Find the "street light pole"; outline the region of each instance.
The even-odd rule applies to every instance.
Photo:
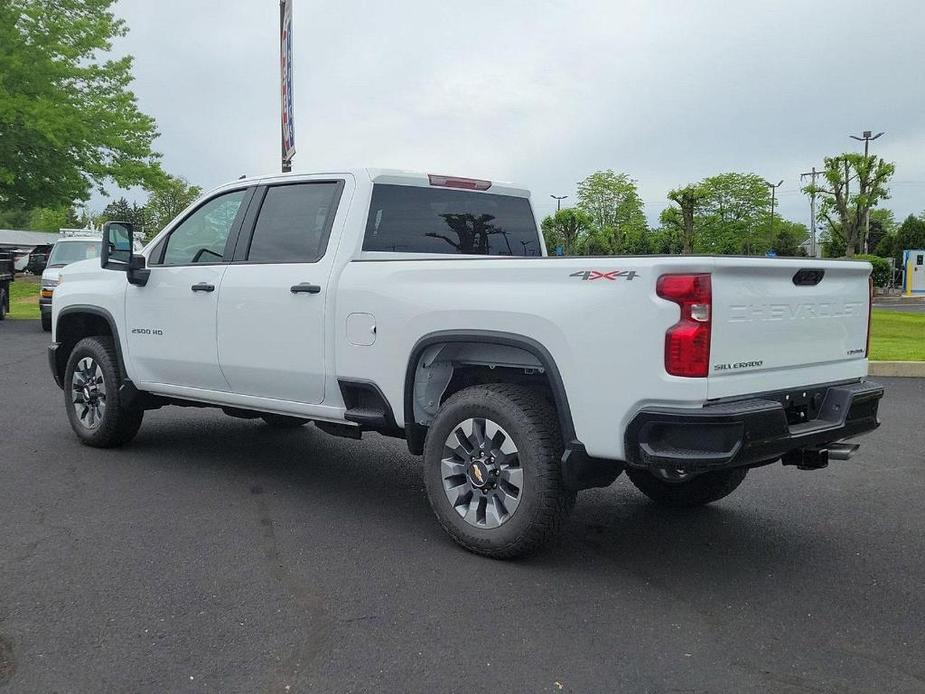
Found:
[[[868,157],[869,147],[870,142],[879,138],[886,133],[880,132],[873,136],[871,130],[865,130],[861,136],[849,135],[853,139],[864,142],[864,148],[865,164]],[[869,234],[869,217],[870,207],[868,205],[865,211],[865,232],[863,248],[864,253],[868,252]]]
[[[813,190],[811,194],[811,244],[810,248],[812,257],[816,258],[816,233],[815,184],[817,175],[824,173],[816,170],[813,165],[811,172],[800,173],[801,182],[804,177],[809,176]]]
[[[561,210],[561,200],[565,199],[569,197],[568,195],[559,196],[555,195],[551,195],[549,196],[557,201],[557,212]]]
[[[774,213],[776,197],[776,189],[782,185],[783,179],[776,184],[773,184],[767,181],[764,182],[770,187],[772,196],[770,210],[770,243],[769,250],[773,250],[774,234]]]

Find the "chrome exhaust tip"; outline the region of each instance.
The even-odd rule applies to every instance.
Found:
[[[835,443],[827,445],[828,457],[833,460],[848,460],[856,453],[860,446],[860,444],[852,443]]]

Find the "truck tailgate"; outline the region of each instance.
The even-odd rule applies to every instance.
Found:
[[[866,348],[869,312],[869,264],[860,262],[775,259],[730,259],[718,259],[712,277],[713,308],[709,394],[712,399],[762,390],[836,381],[866,375]]]

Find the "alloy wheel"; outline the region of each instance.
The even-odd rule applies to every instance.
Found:
[[[518,450],[510,434],[494,421],[483,418],[471,418],[463,421],[451,431],[444,444],[444,455],[441,461],[441,475],[446,496],[452,507],[469,525],[484,529],[498,528],[514,514],[523,497],[524,477],[520,463]]]
[[[106,403],[106,386],[100,365],[90,356],[79,359],[75,367],[72,380],[72,402],[79,422],[87,429],[94,429],[99,426],[105,413]]]

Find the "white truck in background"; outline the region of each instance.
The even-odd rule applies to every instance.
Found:
[[[874,429],[882,387],[866,380],[870,308],[869,263],[846,261],[732,257],[548,257],[526,190],[497,182],[395,171],[362,169],[327,173],[278,175],[236,181],[212,191],[181,214],[138,254],[130,250],[131,226],[112,222],[105,228],[102,258],[64,267],[53,299],[50,365],[74,432],[88,446],[121,446],[136,435],[146,410],[167,405],[215,405],[234,417],[261,418],[270,426],[298,426],[310,421],[328,433],[358,438],[367,430],[404,438],[411,452],[422,456],[428,499],[443,528],[466,549],[498,558],[526,554],[548,541],[564,521],[580,489],[608,485],[625,469],[636,487],[658,503],[691,506],[716,501],[737,488],[750,468],[778,461],[810,470],[850,457],[858,447],[843,440]]]

